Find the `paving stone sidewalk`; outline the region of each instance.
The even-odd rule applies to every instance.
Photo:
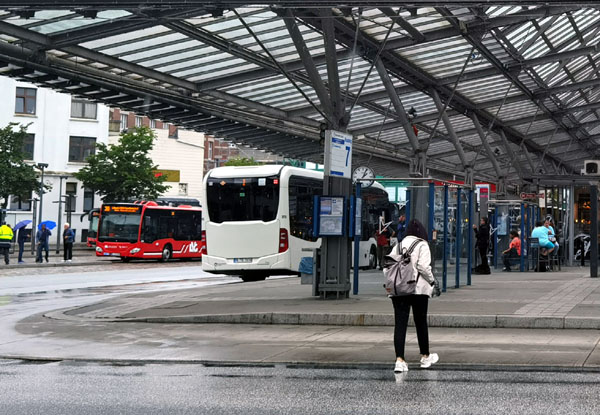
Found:
[[[253,283],[235,284],[184,290],[130,295],[85,307],[60,312],[63,318],[91,320],[167,323],[229,323],[319,325],[393,326],[393,312],[390,301],[383,293],[381,272],[361,272],[359,294],[343,300],[323,300],[310,295],[310,286],[300,285],[300,278],[276,279]],[[562,272],[534,273],[509,273],[495,272],[490,275],[475,275],[471,286],[449,289],[441,297],[432,299],[429,304],[429,323],[432,327],[500,328],[600,329],[600,279],[591,279],[583,268],[563,268]]]

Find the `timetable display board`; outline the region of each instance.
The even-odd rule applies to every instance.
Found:
[[[319,236],[344,236],[344,223],[345,217],[344,213],[345,199],[344,197],[328,197],[324,196],[320,198],[319,209]]]

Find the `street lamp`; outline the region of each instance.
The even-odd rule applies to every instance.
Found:
[[[37,198],[33,198],[28,201],[32,204],[32,220],[31,243],[31,252],[33,256],[35,253],[35,241],[36,233],[35,229],[37,224],[36,219],[37,204],[38,200]]]
[[[43,209],[43,205],[44,183],[44,169],[50,166],[46,163],[37,163],[37,167],[41,170],[41,174],[40,187],[39,194],[40,198],[39,203],[39,218],[40,224],[43,220],[43,216],[42,215]]]
[[[62,181],[68,179],[69,176],[60,176],[59,191],[59,197],[57,202],[53,202],[59,204],[58,211],[58,221],[57,235],[56,254],[60,253],[61,230],[62,222],[62,206],[65,202],[61,199],[63,198],[62,191]]]

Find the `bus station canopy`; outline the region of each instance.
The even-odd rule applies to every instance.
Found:
[[[520,182],[534,176],[579,174],[585,159],[600,158],[600,80],[600,2],[548,1],[385,1],[272,0],[268,2],[169,0],[3,0],[0,6],[0,74],[92,100],[292,158],[320,162],[323,157],[322,129],[345,129],[354,136],[353,165],[369,164],[377,174],[397,177],[421,159],[432,174],[461,178],[471,169],[475,180]]]

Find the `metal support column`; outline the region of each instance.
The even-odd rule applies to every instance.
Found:
[[[329,118],[333,116],[333,110],[329,94],[312,58],[311,54],[307,47],[302,35],[296,23],[296,20],[291,9],[285,9],[285,18],[283,19],[298,54],[302,62],[313,88],[317,95],[323,109]],[[337,126],[331,126],[334,128],[340,128]],[[334,122],[339,121],[334,119]]]
[[[375,66],[379,74],[381,80],[394,107],[396,115],[396,119],[400,121],[414,153],[417,153],[420,149],[418,140],[408,116],[399,97],[394,85],[389,76],[389,74],[383,62],[378,58],[375,63]]]
[[[411,190],[407,188],[406,192],[406,196],[405,213],[405,218],[406,216],[405,222],[407,226],[411,219],[411,211],[410,207],[411,203]]]
[[[591,218],[590,241],[591,243],[590,248],[590,277],[594,278],[598,278],[598,191],[597,184],[595,183],[590,184],[590,198]]]
[[[37,207],[38,199],[33,197],[32,202],[32,224],[31,239],[31,254],[35,256],[36,246],[36,241],[37,219]]]
[[[447,135],[448,139],[454,147],[463,167],[466,171],[468,164],[464,152],[457,135],[456,134],[452,124],[446,112],[443,104],[437,92],[434,88],[431,88],[430,92],[438,111],[440,112],[443,121],[447,131]],[[468,182],[466,172],[465,170],[465,182]]]
[[[64,203],[62,199],[62,181],[68,179],[68,176],[60,176],[59,192],[59,196],[58,201],[53,203],[58,203],[58,217],[57,224],[58,222],[57,233],[56,254],[60,253],[61,236],[62,220],[62,204]]]
[[[521,203],[521,213],[520,218],[521,216],[520,227],[521,234],[520,237],[521,246],[520,265],[520,272],[523,272],[525,269],[525,257],[524,253],[525,239],[525,211],[526,209],[524,203]]]
[[[467,258],[467,285],[471,285],[472,267],[473,243],[473,233],[471,230],[472,225],[474,216],[474,208],[473,204],[474,196],[474,189],[470,187],[468,197],[468,237],[467,241],[468,245]]]
[[[359,265],[360,245],[361,235],[357,234],[356,229],[362,229],[362,223],[354,223],[355,230],[353,230],[354,238],[354,246],[353,253],[354,257],[353,266],[353,295],[358,295],[359,275]],[[361,208],[361,204],[359,201],[361,198],[361,183],[357,180],[356,186],[354,202],[355,209],[354,210],[354,218],[360,216],[362,221],[362,216],[356,210]]]
[[[456,225],[455,223],[456,231],[456,249],[455,256],[456,262],[455,267],[456,271],[455,280],[455,288],[460,288],[460,264],[462,244],[461,243],[461,224],[462,220],[461,215],[461,189],[459,186],[457,189],[456,220]]]
[[[493,243],[493,264],[494,268],[497,268],[497,244],[498,240],[497,236],[498,220],[498,208],[496,205],[494,208],[494,214],[493,223],[495,226],[496,231],[493,233],[491,235]]]
[[[431,243],[433,239],[434,223],[434,214],[435,190],[435,186],[434,182],[430,182],[429,185],[428,216],[428,239]]]
[[[575,186],[571,184],[569,192],[569,215],[568,234],[569,232],[568,241],[568,260],[569,266],[574,266],[574,234],[575,236],[574,229],[574,208]]]
[[[447,278],[448,242],[448,223],[449,219],[448,214],[448,209],[449,189],[447,183],[444,186],[444,218],[443,222],[444,229],[443,252],[443,272],[442,291],[446,293],[447,285]]]

